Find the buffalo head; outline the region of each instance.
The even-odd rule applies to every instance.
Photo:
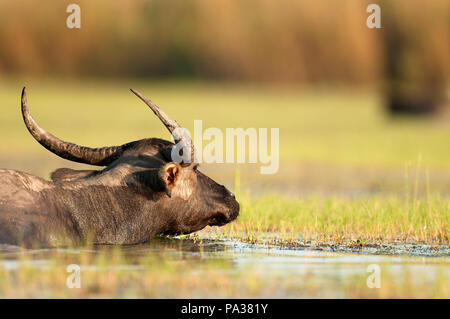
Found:
[[[51,232],[55,229],[62,229],[63,233],[82,241],[89,233],[96,243],[132,243],[143,242],[158,234],[174,235],[191,233],[207,226],[220,226],[230,222],[237,218],[239,211],[239,205],[233,193],[199,171],[195,158],[195,150],[189,135],[184,133],[179,124],[149,100],[136,91],[131,91],[146,103],[172,134],[176,144],[165,140],[154,138],[143,139],[118,146],[91,148],[63,141],[40,127],[32,117],[27,102],[25,87],[22,93],[21,103],[23,118],[30,133],[40,144],[53,153],[67,160],[103,167],[99,170],[74,170],[65,168],[59,169],[52,173],[52,183],[25,173],[8,170],[0,170],[0,174],[9,185],[0,187],[0,233],[4,230],[0,238],[0,242],[10,241],[7,234],[17,232],[21,233],[22,238],[50,243],[43,230]],[[192,161],[174,161],[172,157],[174,147],[181,144],[192,153]],[[21,223],[15,228],[4,220],[14,214]],[[7,204],[2,207],[2,197],[7,200]],[[17,198],[18,191],[14,188],[25,194]],[[27,202],[20,202],[23,198],[27,198]]]

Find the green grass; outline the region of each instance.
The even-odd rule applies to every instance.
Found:
[[[425,167],[450,168],[450,149],[447,144],[450,139],[450,126],[447,121],[438,119],[392,119],[384,111],[381,98],[372,92],[330,89],[269,88],[226,84],[213,84],[185,82],[148,82],[126,81],[117,82],[99,81],[73,82],[69,81],[13,80],[2,83],[0,90],[0,102],[2,113],[0,120],[0,154],[10,153],[24,155],[42,154],[42,147],[32,141],[23,125],[19,109],[20,90],[25,83],[28,87],[28,98],[32,113],[41,125],[61,138],[81,144],[94,146],[119,144],[150,136],[169,138],[168,132],[141,101],[127,90],[130,86],[144,93],[187,128],[193,129],[193,119],[202,119],[204,128],[215,127],[223,129],[227,127],[280,127],[280,155],[282,160],[296,160],[349,165],[402,166],[409,162],[415,162],[420,155]]]
[[[318,196],[312,196],[304,198],[290,198],[277,195],[267,195],[263,196],[241,198],[241,214],[237,221],[220,229],[221,236],[239,238],[244,241],[249,239],[254,241],[272,239],[279,243],[293,241],[305,243],[311,242],[317,244],[345,244],[349,245],[365,242],[375,244],[394,242],[409,242],[434,244],[449,242],[450,208],[450,201],[438,197],[434,197],[412,200],[401,199],[396,197],[373,196],[351,199],[347,198],[322,198]]]

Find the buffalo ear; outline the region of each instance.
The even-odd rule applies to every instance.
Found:
[[[173,188],[177,183],[182,173],[182,167],[177,163],[171,162],[166,164],[161,168],[159,172],[159,176],[162,181],[164,185],[165,191],[169,198],[170,196],[171,198],[171,191]]]

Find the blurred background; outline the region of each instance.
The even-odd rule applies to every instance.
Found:
[[[0,0],[0,166],[23,170],[48,178],[50,171],[60,166],[83,167],[57,158],[32,140],[22,122],[19,107],[20,89],[27,84],[30,106],[36,120],[45,128],[62,139],[89,146],[115,145],[146,137],[171,137],[148,109],[126,90],[131,86],[148,96],[186,127],[192,129],[194,119],[204,119],[203,127],[280,127],[280,169],[278,174],[267,176],[259,174],[259,164],[237,165],[204,165],[204,170],[232,186],[236,168],[240,171],[242,188],[258,193],[267,190],[298,194],[309,192],[349,194],[380,192],[403,192],[410,179],[418,182],[418,192],[434,190],[447,195],[450,188],[450,118],[449,114],[450,40],[450,2],[445,0],[420,1],[414,0],[381,1],[205,0],[173,1],[142,0],[92,1],[62,1]],[[369,29],[366,25],[368,3],[378,3],[381,8],[381,29]],[[66,8],[71,2],[81,6],[81,29],[68,29]]]

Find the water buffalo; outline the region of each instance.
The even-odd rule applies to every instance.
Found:
[[[88,242],[96,244],[133,244],[145,242],[160,234],[171,235],[186,234],[200,230],[206,226],[220,226],[235,220],[239,213],[239,205],[233,193],[200,172],[195,161],[174,162],[171,157],[173,147],[184,141],[195,152],[190,137],[185,134],[173,134],[181,126],[149,100],[136,91],[131,90],[149,106],[172,134],[175,144],[163,139],[148,138],[113,147],[93,148],[81,146],[63,141],[41,128],[31,116],[24,87],[22,92],[21,106],[24,122],[32,136],[46,149],[67,160],[105,167],[100,170],[74,170],[62,167],[51,174],[52,182],[20,171],[0,169],[0,243],[28,246],[50,247],[82,244]]]

